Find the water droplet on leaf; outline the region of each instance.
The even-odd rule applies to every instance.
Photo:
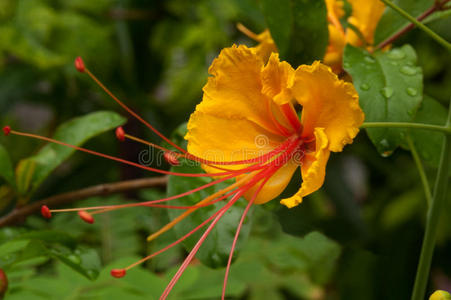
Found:
[[[369,63],[374,63],[375,61],[375,59],[370,56],[365,56],[364,60]]]
[[[360,87],[361,89],[366,91],[370,89],[370,86],[366,83],[364,83],[360,85]]]
[[[381,93],[384,97],[388,99],[389,98],[392,96],[394,92],[393,88],[392,88],[388,86],[385,87],[381,89]]]
[[[69,256],[68,254],[67,259],[76,264],[80,264],[81,262],[81,261],[80,257],[72,254],[70,255]]]
[[[401,73],[403,73],[403,74],[412,76],[417,74],[417,69],[413,67],[405,65],[400,68]]]
[[[347,69],[351,67],[350,63],[346,62],[344,62],[343,65],[344,69]]]
[[[402,50],[398,49],[394,49],[388,53],[388,57],[391,59],[402,59],[405,57],[405,53]]]
[[[406,90],[407,94],[411,96],[416,96],[418,93],[417,89],[416,89],[412,87],[408,87]]]
[[[382,139],[380,142],[380,146],[384,148],[389,148],[390,144],[389,146],[389,143],[387,139]]]

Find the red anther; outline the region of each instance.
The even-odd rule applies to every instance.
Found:
[[[122,142],[125,141],[125,133],[122,127],[117,127],[115,133],[118,140]]]
[[[113,277],[117,278],[121,278],[125,276],[126,274],[126,270],[124,269],[112,269],[111,272],[110,272]]]
[[[51,212],[48,207],[49,206],[44,205],[42,206],[41,207],[41,215],[45,218],[50,219],[52,215],[51,216]]]
[[[94,223],[94,217],[93,219],[92,215],[85,211],[78,211],[78,214],[81,219],[87,223],[92,224]]]
[[[0,269],[0,298],[4,298],[3,297],[6,292],[8,288],[8,279],[6,274],[3,269]]]
[[[171,152],[165,152],[164,155],[164,159],[171,165],[176,166],[180,165],[180,162],[175,155]]]
[[[84,73],[85,71],[85,66],[83,61],[81,57],[77,57],[74,62],[75,67],[79,72]]]
[[[4,126],[3,129],[4,135],[7,136],[9,135],[11,131],[11,127],[9,126]]]

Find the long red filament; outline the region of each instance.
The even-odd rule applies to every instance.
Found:
[[[287,103],[280,106],[280,107],[283,113],[286,117],[295,131],[296,133],[300,133],[302,130],[302,124],[301,124],[297,115],[294,109],[290,103]]]
[[[230,172],[208,173],[184,173],[172,172],[158,169],[146,166],[119,158],[91,150],[83,148],[69,144],[49,138],[33,134],[25,133],[13,130],[11,130],[11,134],[33,138],[38,139],[72,148],[77,150],[83,152],[102,157],[108,159],[126,164],[149,171],[153,172],[167,175],[171,175],[185,177],[209,177],[226,176],[232,174],[236,174],[236,172]],[[249,171],[261,168],[263,167],[259,165],[255,165],[243,170]]]
[[[156,129],[149,123],[142,118],[115,96],[96,76],[91,73],[89,69],[85,67],[84,71],[104,90],[107,94],[125,110],[134,117],[165,141],[176,148],[180,151],[184,153],[187,151],[185,150],[174,143]]]
[[[161,296],[160,295],[160,300],[166,299],[170,292],[193,258],[209,234],[213,229],[219,220],[220,220],[227,210],[228,209],[224,209],[217,215],[203,234],[191,251],[182,264],[179,269],[173,277]],[[243,191],[236,193],[229,203],[234,203],[243,195]]]

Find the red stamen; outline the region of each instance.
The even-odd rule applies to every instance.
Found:
[[[126,269],[112,269],[111,272],[110,272],[113,277],[117,278],[121,278],[125,276],[126,274]]]
[[[192,260],[202,244],[213,229],[219,220],[220,220],[227,210],[225,209],[220,212],[214,219],[198,241],[184,261],[183,263],[177,272],[173,277],[163,293],[160,298],[160,300],[166,299],[172,289]],[[229,201],[235,203],[242,195],[244,191],[240,191]]]
[[[120,100],[94,75],[90,72],[88,68],[84,68],[85,72],[95,81],[98,86],[102,89],[117,103],[125,110],[143,124],[165,141],[180,151],[184,153],[187,151],[185,150],[174,143],[160,132],[156,129],[149,123],[142,118],[140,116],[127,106]]]
[[[83,61],[81,57],[77,57],[74,62],[75,67],[80,73],[84,73],[85,71],[85,66]]]
[[[223,283],[222,297],[220,298],[223,300],[225,299],[226,288],[229,274],[232,260],[233,259],[233,255],[236,245],[242,226],[250,208],[253,204],[256,198],[266,183],[271,177],[272,175],[270,175],[261,183],[257,190],[252,197],[245,209],[243,213],[237,228],[231,248],[229,256]],[[273,174],[274,174],[277,169],[273,171]]]
[[[181,164],[180,163],[176,156],[172,153],[174,152],[165,152],[164,154],[164,158],[169,164],[173,166],[177,166]]]
[[[117,127],[115,133],[117,139],[122,142],[125,141],[125,133],[122,127]]]
[[[3,129],[4,135],[7,136],[9,135],[11,131],[11,127],[9,126],[4,126]]]
[[[296,132],[296,133],[300,133],[302,130],[302,124],[301,124],[297,115],[294,109],[290,103],[287,103],[280,106],[280,107],[282,111],[293,128]]]
[[[78,211],[78,214],[81,219],[87,223],[92,224],[94,223],[94,219],[91,214],[83,210],[84,211]]]
[[[52,215],[51,216],[51,212],[48,207],[49,206],[44,205],[42,206],[41,207],[41,215],[45,218],[50,219]]]
[[[239,173],[245,173],[245,172],[262,168],[260,165],[251,166],[238,172],[234,171],[214,173],[208,173],[210,174],[202,173],[184,173],[172,172],[158,169],[141,165],[136,163],[112,156],[101,153],[91,150],[69,144],[49,138],[32,134],[20,132],[14,130],[10,130],[12,134],[28,137],[38,139],[72,148],[77,150],[83,152],[102,157],[108,159],[126,164],[149,171],[162,174],[186,177],[210,177],[225,176],[233,174],[235,176],[239,175]]]

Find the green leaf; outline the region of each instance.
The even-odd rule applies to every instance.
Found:
[[[391,36],[405,26],[409,24],[409,21],[408,21],[398,13],[392,9],[388,8],[385,11],[377,26],[375,34],[375,43],[376,45]],[[435,0],[393,0],[393,3],[400,7],[413,16],[417,17],[429,8],[433,6]]]
[[[359,102],[365,114],[365,122],[412,122],[416,112],[422,100],[423,87],[422,78],[422,70],[416,66],[416,54],[413,48],[408,45],[385,52],[377,52],[372,55],[365,50],[348,45],[345,49],[343,68],[352,76],[354,85],[359,95]],[[385,156],[390,155],[401,143],[405,136],[406,129],[388,128],[373,128],[366,131],[379,152]]]
[[[413,142],[416,147],[419,154],[423,160],[433,167],[438,167],[444,137],[442,133],[428,130],[414,129],[416,130],[410,130],[409,134],[411,137]],[[443,125],[446,123],[447,115],[447,109],[444,107],[437,101],[430,97],[425,95],[422,103],[415,117],[415,122],[436,125]]]
[[[23,194],[33,192],[53,170],[73,154],[75,150],[71,148],[56,144],[49,144],[45,146],[35,155],[19,162],[16,172],[17,174],[19,191]],[[81,117],[75,118],[59,126],[54,135],[54,139],[73,145],[79,146],[95,136],[119,126],[125,122],[125,119],[116,113],[105,111],[100,111]]]
[[[207,265],[214,268],[226,266],[230,250],[237,226],[246,205],[247,201],[241,198],[231,207],[228,210],[217,224],[203,244],[196,256],[200,260]],[[225,201],[221,201],[212,205],[198,209],[183,221],[175,226],[176,237],[180,238],[201,223],[218,210],[225,205]],[[196,178],[184,177],[170,176],[167,191],[168,196],[176,195],[206,184],[212,181],[212,178],[200,177]],[[204,198],[230,185],[232,181],[227,181],[208,188],[177,200],[171,201],[171,205],[180,205],[187,206],[196,204]],[[199,173],[204,171],[199,167],[193,166],[189,166],[190,162],[186,162],[177,167],[173,167],[171,171],[186,173]],[[245,221],[241,230],[240,238],[235,249],[235,255],[239,252],[240,247],[247,238],[250,230],[250,221]],[[184,242],[184,246],[190,251],[207,227],[207,225],[194,234]],[[171,220],[181,214],[181,210],[172,209],[168,209],[169,216]]]
[[[93,249],[79,247],[73,251],[72,251],[67,248],[54,248],[50,249],[50,254],[71,268],[89,279],[93,280],[97,278],[99,274],[101,267],[100,257],[98,256],[97,252]]]
[[[262,0],[261,3],[263,14],[264,14],[266,23],[277,46],[278,50],[282,57],[284,57],[288,50],[290,42],[290,36],[292,35],[293,25],[293,12],[291,8],[292,4],[292,0]]]
[[[10,185],[14,186],[15,184],[14,171],[13,166],[8,153],[5,148],[1,145],[0,146],[0,177],[4,178]]]
[[[285,0],[281,1],[273,0],[262,0],[262,9],[268,27],[282,57],[294,65],[307,64],[323,58],[328,44],[329,32],[328,34],[327,11],[326,6],[324,1],[310,0]]]

